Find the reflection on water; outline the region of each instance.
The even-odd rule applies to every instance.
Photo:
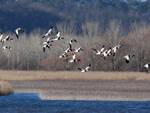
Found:
[[[142,101],[138,102],[130,102],[108,101],[58,101],[52,100],[54,101],[45,101],[40,100],[37,94],[32,94],[26,93],[28,94],[22,93],[18,93],[20,94],[16,94],[8,96],[4,96],[0,97],[0,113],[150,113],[150,102],[146,102]]]

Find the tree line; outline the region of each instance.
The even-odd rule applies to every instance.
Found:
[[[131,31],[126,36],[121,33],[120,25],[113,21],[109,26],[106,32],[102,32],[99,28],[97,23],[93,23],[89,22],[85,23],[82,27],[83,33],[82,35],[77,35],[73,33],[74,29],[74,25],[62,24],[57,24],[57,28],[65,39],[59,42],[54,43],[50,50],[43,52],[42,47],[42,43],[43,39],[41,37],[44,32],[35,31],[29,34],[23,34],[19,40],[7,42],[8,45],[11,45],[12,49],[11,51],[4,51],[0,49],[1,52],[0,57],[0,69],[17,70],[42,70],[61,71],[65,70],[72,71],[77,71],[77,68],[86,66],[90,63],[92,65],[91,70],[94,71],[144,71],[143,65],[150,62],[150,37],[149,39],[150,33],[150,26],[144,24],[142,25],[133,25]],[[70,64],[63,59],[59,59],[59,57],[67,47],[66,46],[71,39],[77,39],[79,43],[78,43],[77,47],[81,47],[85,50],[79,54],[79,58],[80,56],[81,62],[77,63]],[[97,56],[93,53],[92,48],[100,49],[104,44],[106,48],[116,46],[114,45],[121,44],[122,46],[118,51],[115,57],[109,57],[104,60],[101,56]],[[127,54],[133,54],[136,56],[127,65],[122,57]],[[10,36],[14,36],[11,33]]]

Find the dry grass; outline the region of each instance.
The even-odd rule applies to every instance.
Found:
[[[145,73],[123,72],[89,72],[85,73],[75,72],[65,72],[37,71],[2,71],[1,69],[0,74],[0,79],[3,80],[7,80],[11,83],[13,87],[15,92],[22,92],[29,93],[27,92],[39,93],[40,98],[42,99],[59,100],[150,100],[150,86],[149,88],[150,82],[149,83],[150,78],[150,74]]]
[[[12,93],[13,92],[13,88],[12,88],[11,84],[5,81],[0,81],[0,95],[8,95]]]
[[[74,72],[70,72],[62,71],[58,72],[44,71],[0,71],[0,80],[5,80],[10,81],[15,80],[19,81],[34,80],[58,80],[56,79],[65,80],[150,80],[150,74],[146,73],[132,72],[90,72],[86,73]]]

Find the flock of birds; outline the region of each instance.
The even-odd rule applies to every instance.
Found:
[[[10,38],[10,35],[8,35],[5,37],[4,38],[4,33],[0,33],[0,42],[2,43],[3,47],[1,48],[5,51],[6,50],[12,50],[12,47],[5,44],[5,43],[9,41],[14,40],[11,36]],[[16,29],[15,29],[14,33],[17,39],[19,39],[19,34],[20,32],[24,32],[24,29],[23,31],[20,27]]]
[[[80,52],[84,51],[84,49],[82,47],[74,48],[73,47],[74,44],[79,42],[78,41],[77,39],[71,39],[68,43],[67,48],[59,57],[60,59],[64,59],[69,63],[77,63],[81,61],[80,58],[77,57]],[[50,49],[54,42],[57,41],[63,40],[64,38],[61,34],[60,32],[55,33],[53,32],[53,28],[50,28],[41,38],[45,40],[42,42],[42,46],[43,52],[46,52],[47,49]],[[121,47],[121,44],[119,44],[117,45],[108,49],[105,48],[105,45],[102,46],[101,49],[91,48],[91,49],[95,55],[101,56],[105,61],[107,57],[114,56],[112,57],[116,56],[116,54]],[[4,44],[8,41],[15,40],[8,35],[5,37],[4,38],[4,33],[0,33],[0,41],[3,45],[2,49],[5,51],[6,50],[12,51],[12,47],[7,45]],[[136,56],[131,54],[126,54],[128,55],[123,56],[123,58],[127,64],[131,62],[129,61]],[[20,37],[20,33],[24,32],[24,30],[23,29],[19,27],[20,28],[15,29],[14,33],[17,39],[21,38]],[[88,72],[91,68],[91,66],[93,65],[89,64],[87,66],[82,68],[77,68],[82,72]],[[150,64],[150,63],[146,63],[143,67],[145,68],[147,72],[149,72]]]

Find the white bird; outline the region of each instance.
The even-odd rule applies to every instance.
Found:
[[[72,46],[68,46],[70,47],[66,49],[63,54],[58,57],[61,58],[67,58],[68,57],[68,53],[73,51],[72,48]]]
[[[15,34],[17,38],[18,40],[19,38],[19,34],[20,32],[24,32],[24,30],[19,27],[19,29],[18,27],[15,31]]]
[[[6,37],[2,39],[2,43],[5,43],[7,41],[12,40],[14,39],[9,37],[11,36],[7,35]]]
[[[12,50],[11,46],[3,46],[2,48],[4,51],[7,50]]]
[[[121,45],[119,43],[118,45],[112,48],[112,52],[113,56],[115,56],[117,51],[120,47]]]
[[[105,50],[105,46],[104,44],[100,50],[101,53]]]
[[[53,42],[54,42],[51,37],[49,37],[45,40],[50,43]]]
[[[64,39],[64,37],[62,37],[60,32],[59,31],[56,35],[56,38],[52,39],[55,41]]]
[[[109,50],[106,50],[102,52],[102,56],[104,59],[105,61],[106,57],[108,57],[107,51]]]
[[[78,68],[78,70],[80,70],[82,72],[88,72],[90,69],[91,68],[91,64],[90,63],[87,67],[83,68]]]
[[[72,45],[75,41],[75,43],[79,42],[75,39],[71,39],[69,43],[69,45]]]
[[[3,36],[3,33],[0,33],[0,42],[2,42],[3,38],[4,34]]]
[[[72,47],[73,46],[69,44],[69,46],[65,51],[65,53],[68,53],[73,51]]]
[[[43,52],[47,51],[46,50],[46,48],[51,49],[49,48],[53,45],[52,44],[45,41],[44,43],[43,41]]]
[[[71,60],[70,58],[69,63],[79,62],[81,60],[76,58],[76,54],[73,54]]]
[[[91,49],[95,52],[96,52],[96,55],[100,55],[102,53],[100,51],[94,48]]]
[[[60,38],[61,36],[60,32],[59,31],[56,35],[57,38]]]
[[[63,54],[58,57],[60,58],[67,58],[69,56],[65,53],[63,53]]]
[[[110,52],[112,52],[112,48],[110,47],[107,51],[107,56],[109,56],[113,53]]]
[[[148,73],[150,65],[149,63],[148,63],[144,65],[144,67]]]
[[[46,45],[50,43],[48,41],[44,41],[43,44],[44,45]]]
[[[101,54],[104,50],[104,46],[105,48],[104,44],[100,50],[98,50],[94,48],[91,49],[96,52],[96,55],[101,55]]]
[[[75,53],[80,53],[78,52],[83,51],[83,48],[80,47],[74,50]]]
[[[127,64],[129,63],[131,58],[135,56],[136,55],[132,55],[128,54],[130,55],[126,55],[122,58],[124,58]]]
[[[44,35],[42,38],[48,37],[52,35],[52,28],[50,28]]]
[[[63,37],[57,37],[51,40],[55,41],[64,39],[64,37]]]
[[[70,47],[66,49],[65,52],[66,53],[68,53],[72,51],[72,47],[71,49]]]

